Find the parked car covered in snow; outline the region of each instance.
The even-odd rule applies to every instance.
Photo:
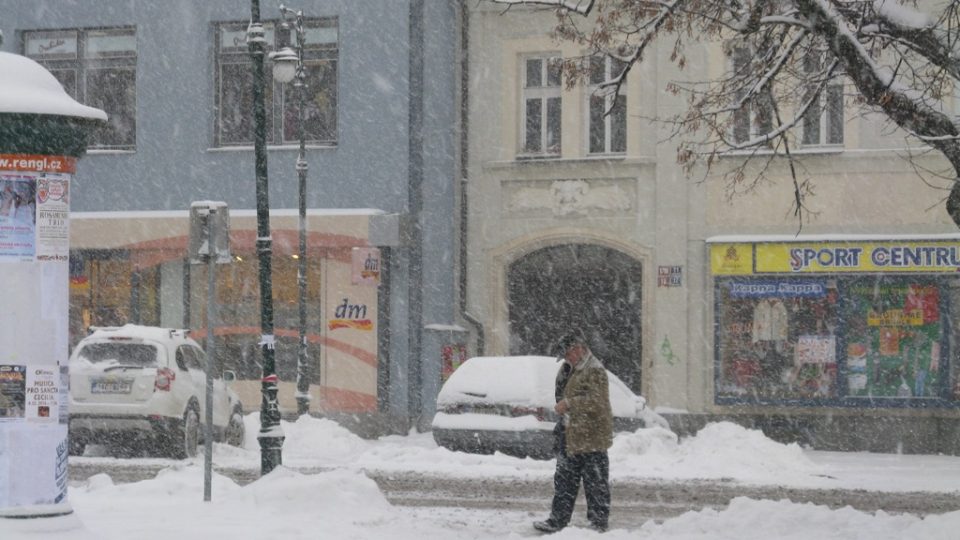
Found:
[[[433,436],[438,445],[452,450],[476,453],[492,453],[496,451],[516,456],[548,459],[553,457],[553,430],[559,418],[555,411],[555,380],[561,361],[553,357],[535,356],[509,356],[505,357],[475,357],[464,362],[443,385],[437,399],[437,410],[432,423]],[[615,431],[634,431],[639,428],[657,425],[670,428],[665,420],[647,407],[643,398],[634,394],[619,378],[607,371]]]
[[[70,360],[70,403],[69,436],[71,454],[81,455],[88,444],[108,444],[139,449],[149,449],[170,457],[183,458],[195,456],[202,437],[201,419],[205,417],[205,371],[206,355],[197,342],[188,336],[189,331],[127,324],[121,327],[96,328],[75,347]],[[215,373],[213,388],[213,430],[215,440],[238,446],[244,441],[243,409],[239,397],[227,385],[219,373]]]

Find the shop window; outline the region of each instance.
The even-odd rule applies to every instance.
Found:
[[[232,264],[217,266],[218,319],[220,324],[216,360],[218,371],[231,370],[242,380],[259,380],[262,376],[261,352],[258,344],[260,317],[258,260],[254,257],[238,257]],[[272,260],[272,286],[276,342],[275,355],[275,371],[282,381],[295,381],[298,349],[297,331],[299,322],[298,288],[297,283],[298,261],[288,256],[275,256]],[[311,382],[317,385],[320,380],[319,359],[322,351],[316,339],[321,331],[321,258],[309,257],[307,279],[308,325],[308,356],[311,360]],[[192,316],[194,320],[205,321],[206,302],[205,298],[206,270],[198,267],[195,282],[197,286],[193,287]]]
[[[940,288],[936,282],[919,279],[867,277],[849,281],[845,291],[846,347],[845,354],[848,396],[856,398],[935,398],[941,396],[941,389],[945,389],[943,365],[944,318],[941,314]]]
[[[215,62],[216,112],[216,146],[253,145],[252,67],[246,40],[247,23],[219,23],[216,27]],[[337,18],[305,19],[305,60],[307,79],[304,116],[304,127],[306,139],[310,144],[334,145],[337,139],[338,63],[338,23]],[[265,100],[267,112],[267,141],[271,144],[293,144],[298,142],[297,117],[297,92],[292,82],[284,84],[273,81],[270,71],[272,66],[266,65],[266,77]],[[266,22],[264,26],[269,52],[277,49],[275,22]]]
[[[836,330],[838,325],[837,289],[828,287],[825,280],[780,281],[764,280],[729,280],[718,285],[719,313],[719,352],[721,367],[717,390],[718,396],[742,398],[751,401],[760,401],[837,396]]]
[[[23,53],[45,67],[57,78],[68,94],[81,103],[104,110],[108,116],[108,122],[91,133],[89,144],[90,149],[134,149],[136,145],[136,72],[137,54],[136,31],[133,27],[99,29],[66,29],[23,32]]]
[[[922,405],[957,398],[949,382],[947,319],[946,279],[929,276],[861,275],[841,276],[722,278],[716,282],[717,316],[717,346],[716,396],[719,403],[757,403],[764,404],[874,406]]]
[[[561,62],[559,57],[546,55],[528,58],[523,59],[523,86],[522,90],[523,114],[523,148],[522,153],[531,156],[559,156],[561,149],[561,113],[562,109],[561,86]]]

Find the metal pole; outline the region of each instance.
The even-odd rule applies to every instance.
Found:
[[[305,156],[305,135],[304,118],[306,79],[303,59],[304,39],[302,12],[298,12],[296,16],[297,46],[297,72],[294,85],[297,89],[298,99],[298,125],[299,151],[296,167],[298,175],[299,215],[299,250],[298,285],[299,319],[298,335],[299,341],[297,371],[297,389],[296,398],[299,415],[309,413],[310,395],[310,370],[306,338],[307,314],[307,282],[306,207],[306,182],[308,167]]]
[[[264,101],[265,87],[264,63],[266,48],[266,42],[260,16],[259,0],[251,0],[251,21],[247,35],[248,46],[252,61],[253,77],[254,141],[256,181],[257,227],[257,251],[258,255],[261,315],[261,346],[263,365],[261,411],[260,415],[261,427],[258,438],[261,449],[261,474],[267,474],[282,463],[282,448],[284,437],[280,421],[280,413],[277,401],[277,379],[275,361],[275,344],[272,297],[272,270],[271,266],[272,240],[270,232],[266,144],[266,114]]]
[[[204,501],[211,501],[212,484],[213,418],[213,371],[215,363],[216,346],[214,332],[216,323],[215,284],[216,262],[216,209],[211,207],[206,217],[207,223],[206,232],[208,252],[207,257],[207,321],[205,383],[204,455]]]

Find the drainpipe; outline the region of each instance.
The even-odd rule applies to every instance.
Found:
[[[467,266],[468,226],[468,210],[467,167],[469,151],[468,143],[469,107],[468,91],[469,87],[469,9],[467,5],[468,0],[464,0],[459,4],[461,24],[460,65],[461,69],[460,92],[461,99],[460,108],[460,171],[461,180],[460,184],[459,275],[458,294],[460,317],[471,325],[477,334],[476,350],[477,356],[483,356],[485,348],[485,336],[483,324],[467,310],[468,273]]]
[[[408,419],[414,426],[422,412],[422,376],[423,284],[422,272],[423,268],[422,223],[423,196],[422,191],[424,170],[423,141],[423,123],[424,105],[423,101],[424,63],[424,0],[411,0],[409,7],[409,39],[410,43],[409,76],[410,103],[409,108],[409,147],[408,208],[410,219],[409,237],[408,298],[408,333],[409,337],[408,352]]]

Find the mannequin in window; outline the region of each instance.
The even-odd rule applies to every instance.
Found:
[[[779,298],[767,298],[759,301],[754,309],[753,320],[752,339],[754,343],[762,341],[786,341],[788,332],[788,315],[786,307]]]

